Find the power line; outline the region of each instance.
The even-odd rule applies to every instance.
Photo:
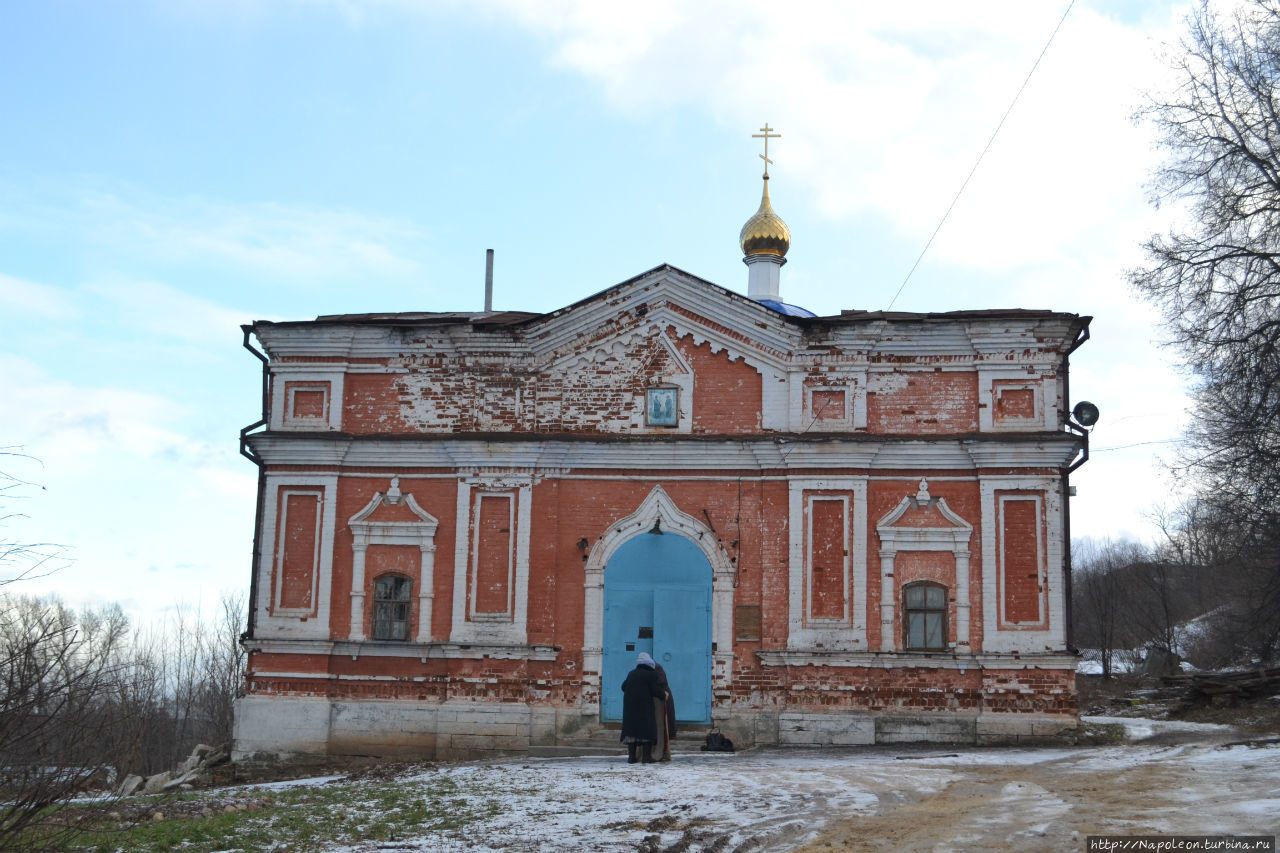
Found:
[[[1142,446],[1179,443],[1182,439],[1166,439],[1162,440],[1155,440],[1145,441],[1122,445],[1090,449],[1091,454],[1127,449]]]
[[[1018,90],[965,180],[955,195],[946,211],[889,304],[884,310],[890,310],[919,265],[954,208],[959,199],[984,158],[1053,41],[1074,4],[1075,0],[1071,0],[1045,45]]]

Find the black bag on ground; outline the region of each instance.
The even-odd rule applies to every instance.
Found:
[[[705,743],[701,748],[702,751],[718,752],[735,752],[734,746],[731,740],[720,733],[718,729],[713,729],[707,734]]]

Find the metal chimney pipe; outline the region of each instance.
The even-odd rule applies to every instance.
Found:
[[[485,293],[484,304],[484,312],[492,312],[493,280],[494,254],[494,249],[487,249],[486,254]]]

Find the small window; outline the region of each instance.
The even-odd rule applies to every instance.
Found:
[[[945,650],[947,637],[946,622],[947,604],[945,587],[929,583],[908,585],[904,591],[905,606],[904,611],[904,628],[906,636],[906,648],[910,650]]]
[[[377,640],[393,640],[406,641],[408,637],[411,583],[408,578],[397,576],[385,576],[376,580],[374,594],[374,624],[373,637]]]
[[[678,426],[678,389],[673,387],[646,389],[646,424],[650,426]]]

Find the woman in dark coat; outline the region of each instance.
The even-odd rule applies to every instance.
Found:
[[[659,737],[660,742],[657,746],[661,755],[659,761],[669,763],[672,759],[670,749],[670,739],[676,735],[676,725],[674,699],[663,667],[655,662],[655,670],[658,675],[659,685],[665,696],[665,701],[655,703],[655,715],[661,714],[662,719],[658,719]]]
[[[634,763],[638,760],[648,763],[653,763],[652,748],[657,739],[657,730],[653,699],[665,699],[665,691],[661,688],[653,659],[646,653],[640,653],[636,668],[629,673],[622,686],[624,698],[621,740],[628,748],[628,763]]]

